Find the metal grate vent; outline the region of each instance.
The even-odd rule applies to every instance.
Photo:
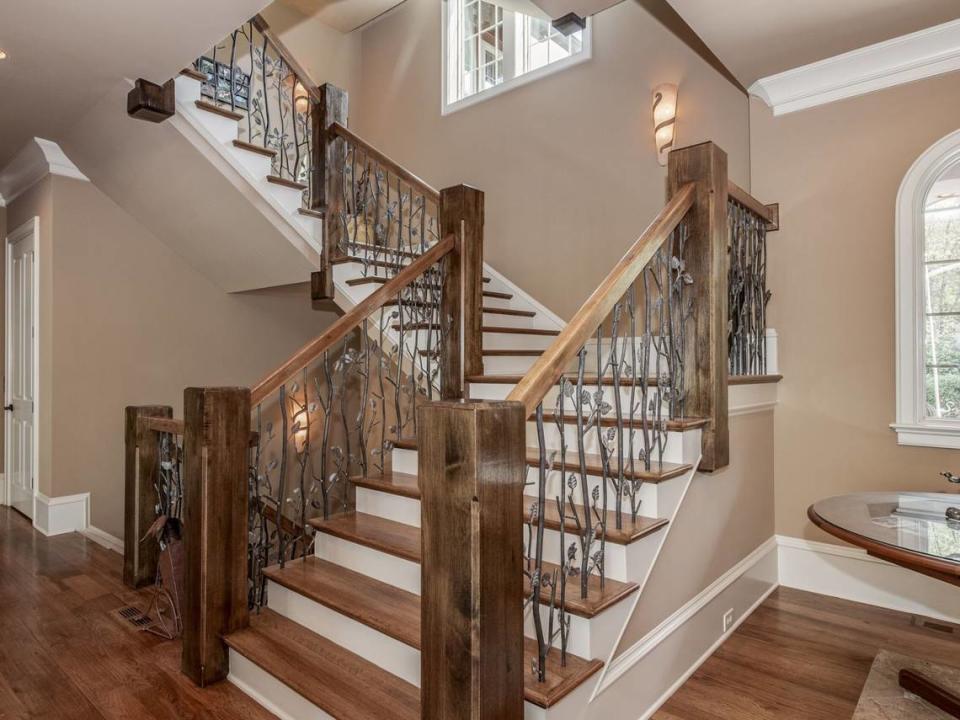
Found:
[[[153,620],[136,607],[129,606],[120,609],[116,611],[117,615],[122,619],[128,622],[132,625],[140,629],[147,629],[153,625]]]

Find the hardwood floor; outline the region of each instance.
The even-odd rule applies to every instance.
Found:
[[[27,520],[8,508],[0,506],[0,720],[108,720],[173,720],[208,718],[220,720],[263,720],[273,717],[227,682],[200,691],[179,670],[180,644],[140,631],[116,616],[115,610],[132,605],[145,608],[151,590],[130,591],[121,584],[122,557],[76,534],[47,538],[33,529]]]
[[[131,605],[144,608],[151,590],[130,591],[121,584],[121,557],[76,534],[47,538],[34,531],[27,520],[8,508],[0,507],[0,720],[42,719],[47,720],[173,720],[211,718],[219,720],[259,720],[273,717],[227,682],[200,691],[179,670],[180,645],[138,630],[116,616],[114,610]],[[779,588],[680,689],[654,716],[655,720],[849,720],[877,651],[883,648],[960,667],[960,630],[954,635],[914,625],[909,615],[793,590]]]
[[[653,720],[850,720],[877,651],[883,648],[939,663],[960,666],[960,628],[952,634],[913,625],[910,615],[787,588],[777,589],[660,709]]]

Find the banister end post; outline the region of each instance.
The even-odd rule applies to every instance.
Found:
[[[685,412],[689,415],[709,418],[710,422],[703,432],[701,470],[715,471],[729,465],[728,389],[728,221],[728,163],[726,153],[711,141],[671,151],[668,157],[668,193],[671,197],[686,183],[695,182],[695,201],[685,221],[688,225],[686,268],[694,279],[691,289],[696,332],[687,334],[686,356],[689,360],[684,368]]]

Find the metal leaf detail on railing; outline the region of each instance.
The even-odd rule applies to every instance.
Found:
[[[680,224],[649,262],[638,279],[615,305],[608,319],[576,356],[576,369],[561,377],[559,384],[537,407],[536,420],[539,457],[535,497],[528,509],[524,554],[529,593],[526,604],[533,613],[533,626],[540,651],[532,669],[541,682],[546,678],[546,654],[559,642],[561,662],[565,661],[570,620],[567,603],[569,597],[588,598],[593,577],[601,589],[605,586],[605,559],[609,533],[629,528],[640,520],[642,478],[661,469],[666,448],[668,421],[684,417],[684,370],[693,308],[689,287],[695,281],[686,269],[687,224]],[[556,541],[545,547],[548,515],[555,517]],[[551,408],[551,416],[546,418],[545,407]]]
[[[766,336],[766,309],[772,294],[767,288],[766,279],[767,233],[767,220],[757,215],[748,208],[732,199],[728,202],[729,250],[728,302],[729,308],[728,343],[729,369],[731,375],[761,375],[767,373]]]

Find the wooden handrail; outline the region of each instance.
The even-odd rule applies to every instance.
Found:
[[[517,401],[524,404],[528,416],[532,414],[549,389],[557,383],[566,368],[636,280],[659,248],[669,237],[693,205],[695,197],[695,185],[689,182],[678,191],[597,288],[550,346],[540,357],[508,397],[507,401]]]
[[[755,198],[749,193],[731,181],[728,181],[728,191],[729,197],[752,212],[766,221],[769,230],[774,230],[778,229],[778,213],[775,213],[773,205],[765,205]]]
[[[336,122],[331,124],[328,130],[331,134],[342,138],[352,144],[361,147],[367,155],[373,158],[382,165],[388,166],[389,170],[394,174],[410,184],[416,186],[435,203],[439,203],[441,193],[423,180],[407,170],[401,165],[381,151],[371,145],[344,126]]]
[[[261,15],[257,14],[250,21],[253,25],[273,46],[283,60],[296,76],[310,97],[315,102],[321,102],[321,96],[318,86],[310,76],[308,72],[296,59],[292,53],[272,30],[267,22]]]
[[[296,372],[302,369],[321,354],[347,335],[373,312],[379,309],[432,266],[453,250],[456,243],[455,236],[447,236],[425,253],[408,265],[395,276],[341,317],[319,336],[296,352],[293,356],[254,387],[251,393],[251,404],[256,406],[274,392]]]

